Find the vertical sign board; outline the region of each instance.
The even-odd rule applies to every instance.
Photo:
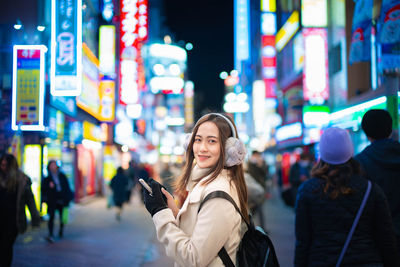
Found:
[[[90,114],[95,118],[99,119],[99,113],[101,106],[101,96],[99,90],[99,68],[98,70],[99,63],[97,58],[85,43],[84,43],[82,47],[83,53],[82,66],[83,64],[82,75],[82,90],[81,95],[77,97],[77,106]]]
[[[55,96],[75,96],[80,95],[81,91],[82,59],[82,0],[52,0],[51,15],[51,73],[51,94]]]
[[[102,121],[113,121],[115,116],[115,81],[113,80],[102,79],[99,84],[100,90],[101,103],[100,108],[99,114],[100,118],[98,118]]]
[[[323,28],[305,28],[303,30],[305,54],[303,77],[303,92],[304,100],[306,100],[317,103],[323,103],[323,101],[328,99],[329,95],[329,83],[328,60],[327,35],[327,30]]]
[[[42,45],[15,45],[13,48],[13,78],[12,115],[12,130],[35,131],[44,131],[45,128],[43,122],[44,94],[44,76],[45,70],[44,65],[45,59],[44,54],[48,49]]]
[[[138,65],[137,61],[138,53],[138,32],[139,22],[138,18],[139,14],[138,4],[138,0],[121,0],[121,11],[120,16],[121,20],[120,33],[120,74],[119,102],[121,105],[136,104],[139,98],[138,85]]]
[[[249,48],[249,17],[249,0],[234,0],[234,58],[235,56],[234,64],[234,68],[241,74],[241,62],[249,59],[250,55]]]
[[[112,77],[114,77],[115,73],[115,39],[116,37],[115,26],[111,25],[104,25],[99,27],[99,69],[102,74]]]
[[[146,41],[148,38],[148,0],[138,0],[138,38],[140,42]]]

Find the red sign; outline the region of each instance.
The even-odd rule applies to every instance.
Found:
[[[138,0],[138,13],[139,11],[138,20],[138,25],[139,23],[138,30],[138,37],[139,41],[146,41],[148,37],[148,0]]]
[[[263,35],[262,38],[262,76],[264,80],[266,87],[266,98],[276,98],[276,68],[277,64],[276,59],[275,36],[271,35]]]
[[[139,11],[138,4],[139,0],[121,0],[121,5],[120,42],[120,70],[119,103],[124,105],[137,103],[139,95],[138,88],[138,66],[137,62],[138,54],[138,45],[139,39],[138,35],[139,23]]]

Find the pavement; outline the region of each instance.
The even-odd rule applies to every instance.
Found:
[[[153,223],[149,214],[145,209],[138,196],[134,195],[129,204],[124,207],[121,221],[117,221],[114,208],[108,209],[105,198],[94,198],[84,204],[75,204],[70,209],[70,219],[65,228],[63,239],[55,238],[55,243],[48,243],[44,238],[47,234],[47,225],[44,221],[39,228],[31,229],[26,233],[18,236],[14,249],[13,267],[26,266],[41,266],[45,267],[56,266],[78,267],[83,266],[121,266],[166,267],[173,266],[173,260],[166,256],[164,248],[157,240]],[[281,267],[293,266],[294,248],[294,213],[292,209],[285,207],[281,200],[274,193],[272,198],[266,201],[263,206],[267,230],[274,244]],[[56,216],[55,227],[55,233],[58,233],[58,216]]]

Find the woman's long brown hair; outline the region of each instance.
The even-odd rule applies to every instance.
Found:
[[[220,136],[220,143],[221,155],[216,165],[212,167],[208,173],[194,182],[198,182],[203,178],[209,175],[211,175],[208,179],[202,182],[205,185],[215,180],[224,168],[228,170],[231,181],[234,184],[238,194],[240,207],[242,213],[248,221],[247,191],[244,176],[243,164],[236,165],[231,167],[224,167],[225,159],[225,145],[228,138],[233,136],[232,130],[226,120],[215,114],[208,114],[199,119],[194,128],[186,153],[186,160],[182,175],[177,179],[175,185],[176,191],[180,196],[184,196],[186,192],[186,188],[189,181],[192,170],[194,166],[194,157],[193,148],[194,138],[201,124],[208,121],[213,122],[218,128]],[[235,124],[230,117],[223,115],[232,122],[233,126]],[[236,128],[235,127],[236,136],[238,136]]]
[[[315,165],[311,171],[311,175],[322,179],[326,182],[323,188],[323,193],[327,195],[329,198],[334,199],[341,195],[346,195],[352,193],[353,191],[348,185],[352,176],[356,174],[361,174],[360,164],[352,158],[344,164],[336,165],[332,165],[325,162],[321,160]]]
[[[17,178],[17,177],[19,170],[18,163],[15,157],[11,154],[3,154],[0,159],[0,163],[3,161],[7,162],[6,163],[6,171],[4,172],[0,170],[0,178],[1,184],[3,184],[7,191],[11,192],[15,191],[18,183]]]

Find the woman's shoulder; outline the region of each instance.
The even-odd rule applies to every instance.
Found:
[[[230,180],[230,178],[226,170],[223,170],[214,180],[204,186],[204,192],[207,193],[214,191],[220,190],[225,191],[229,193],[231,185]]]

